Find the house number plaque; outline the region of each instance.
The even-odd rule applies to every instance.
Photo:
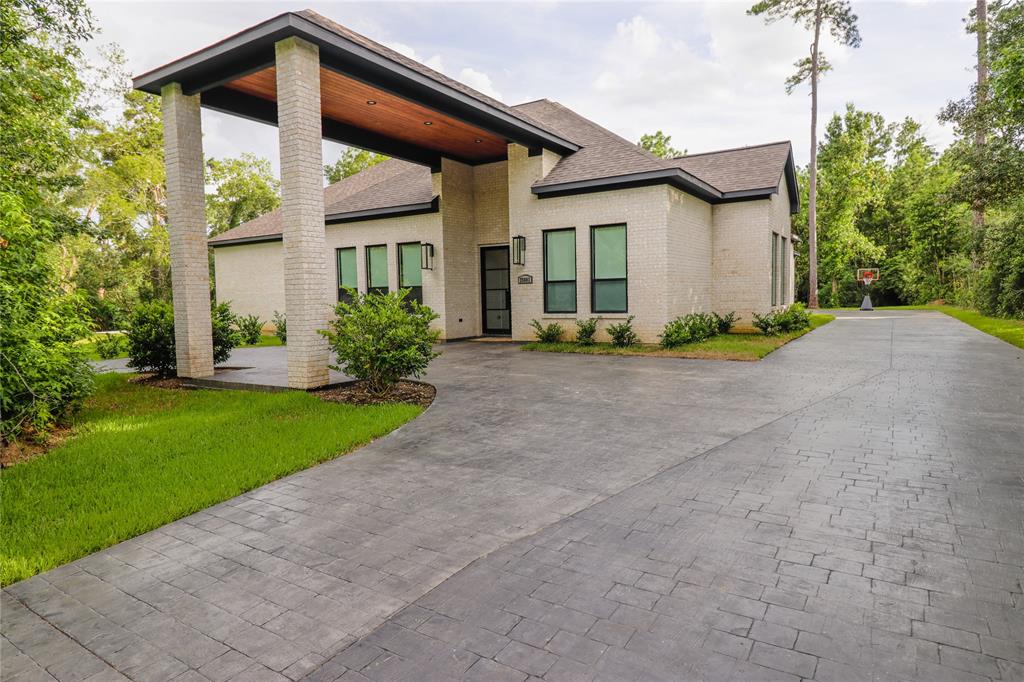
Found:
[[[533,284],[533,279],[532,275],[526,274],[518,276],[518,284]]]

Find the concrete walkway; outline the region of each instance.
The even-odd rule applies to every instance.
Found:
[[[1024,679],[1024,482],[1024,353],[936,312],[852,313],[756,363],[530,354],[499,344],[451,344],[431,372],[439,398],[422,417],[354,454],[311,469],[3,591],[3,674],[50,679],[325,679],[714,679]]]

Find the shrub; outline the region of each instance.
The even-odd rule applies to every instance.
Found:
[[[212,333],[214,364],[220,364],[228,360],[233,349],[240,345],[242,341],[241,335],[236,331],[237,317],[231,310],[229,302],[225,302],[214,304],[211,309]]]
[[[737,319],[736,312],[731,312],[723,316],[717,313],[712,313],[715,319],[718,331],[718,334],[724,334],[729,332]]]
[[[714,315],[706,313],[692,313],[687,315],[678,317],[666,325],[661,336],[661,345],[665,348],[674,348],[689,343],[697,343],[717,335],[719,331],[719,321]]]
[[[257,315],[238,316],[236,324],[242,343],[252,345],[259,343],[262,335],[262,330],[264,323]]]
[[[19,197],[0,190],[0,324],[0,441],[8,443],[28,431],[41,436],[63,417],[77,409],[91,390],[93,375],[83,346],[74,342],[90,335],[85,303],[80,295],[68,292],[63,285],[55,243],[58,234],[49,222],[32,218]]]
[[[618,347],[626,347],[634,345],[639,342],[639,338],[633,329],[632,322],[635,316],[629,316],[626,320],[620,323],[609,325],[607,330],[612,339],[613,346]]]
[[[535,330],[535,334],[538,342],[543,343],[554,343],[559,342],[564,332],[561,325],[557,323],[552,323],[545,326],[541,325],[542,324],[535,319],[530,321],[530,326]]]
[[[807,329],[810,325],[810,314],[802,303],[797,302],[785,309],[769,312],[764,315],[754,314],[753,319],[753,325],[765,335],[772,336]]]
[[[333,368],[355,378],[365,380],[371,393],[383,396],[399,380],[408,376],[419,377],[426,369],[430,361],[438,355],[432,348],[439,338],[439,332],[430,328],[430,322],[439,317],[432,309],[413,300],[406,300],[409,288],[395,292],[368,295],[355,292],[351,301],[340,301],[335,308],[336,316],[327,330],[321,330],[335,353],[339,364]]]
[[[95,337],[95,345],[96,351],[101,359],[111,359],[116,358],[125,350],[125,338],[120,334],[101,334]]]
[[[146,372],[152,372],[162,377],[173,376],[176,367],[174,320],[173,308],[171,304],[163,301],[153,301],[137,305],[131,316],[126,334],[128,345],[129,367]]]
[[[593,317],[586,320],[577,320],[576,323],[577,328],[576,343],[581,346],[589,346],[594,345],[597,328],[600,317]]]
[[[128,343],[129,367],[145,372],[151,372],[161,377],[174,376],[176,369],[176,359],[173,305],[160,301],[138,304],[132,315],[126,335]],[[240,335],[234,329],[235,317],[228,302],[211,305],[212,336],[214,364],[224,363],[230,356],[231,352],[240,342]]]
[[[275,334],[280,340],[282,344],[286,344],[287,338],[287,334],[286,317],[285,313],[279,312],[275,310],[273,314],[272,322],[275,327]]]

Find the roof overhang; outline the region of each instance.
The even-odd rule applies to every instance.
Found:
[[[134,88],[157,95],[166,84],[179,83],[185,94],[201,94],[201,105],[212,109],[276,125],[277,117],[275,101],[247,95],[230,86],[234,82],[275,66],[275,43],[293,35],[318,46],[321,68],[396,96],[414,105],[426,108],[503,139],[531,147],[544,147],[564,155],[579,150],[577,144],[513,114],[507,109],[467,93],[383,54],[302,15],[289,12],[270,19],[196,52],[136,77],[133,82]],[[417,163],[436,166],[441,156],[458,159],[458,155],[394,140],[371,129],[354,127],[325,117],[324,137],[346,144],[366,148]]]
[[[799,188],[792,148],[791,144],[784,167],[783,174],[786,180],[788,196],[790,204],[790,213],[794,215],[799,212],[800,205]]]

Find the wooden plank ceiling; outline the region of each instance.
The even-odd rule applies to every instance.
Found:
[[[322,116],[424,148],[444,153],[457,158],[476,161],[485,161],[505,158],[507,151],[506,141],[498,136],[364,83],[327,69],[320,68]],[[276,68],[270,67],[229,82],[226,87],[276,103]]]

